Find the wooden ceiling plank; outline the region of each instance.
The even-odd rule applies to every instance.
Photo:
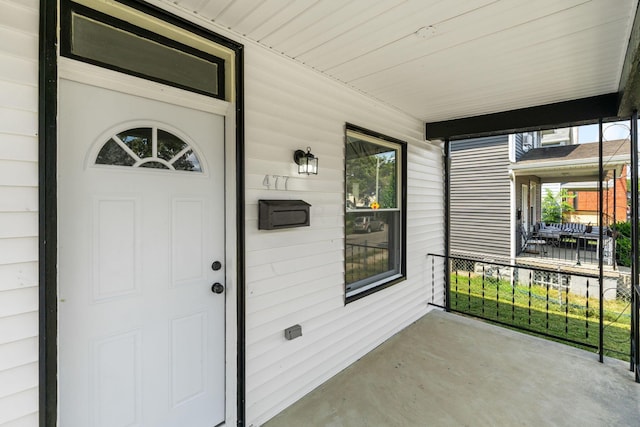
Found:
[[[235,1],[233,0],[220,0],[212,1],[210,0],[201,5],[199,9],[195,10],[198,14],[216,22],[220,14]]]
[[[281,26],[270,34],[262,38],[263,42],[268,45],[273,46],[276,50],[284,52],[289,55],[286,49],[282,48],[280,44],[292,38],[302,39],[306,38],[306,32],[309,27],[313,27],[318,21],[321,21],[336,11],[344,7],[343,2],[338,2],[331,0],[319,0],[301,12],[293,19]]]
[[[315,48],[341,36],[351,31],[355,28],[378,16],[383,15],[397,6],[402,4],[404,0],[388,0],[364,1],[355,1],[345,2],[343,8],[338,10],[332,14],[317,22],[305,30],[305,37],[301,38],[285,40],[281,45],[294,58],[299,56]]]
[[[354,63],[359,72],[370,68],[365,65],[358,66],[362,59],[370,58],[369,62],[378,61],[382,67],[390,63],[386,56],[390,53],[395,56],[414,57],[422,55],[424,51],[431,52],[446,49],[475,40],[481,39],[488,34],[499,32],[501,28],[513,26],[515,22],[527,19],[529,15],[538,14],[547,9],[543,3],[537,7],[532,6],[532,2],[519,0],[510,2],[490,3],[483,7],[471,9],[465,11],[457,10],[450,12],[447,4],[443,5],[438,4],[431,10],[425,10],[413,14],[395,26],[399,30],[385,39],[385,43],[378,43],[375,47],[363,52],[356,51],[352,56],[347,50],[342,56],[339,49],[334,58],[322,60],[329,67],[325,69],[332,74],[351,69]],[[435,28],[435,34],[425,39],[416,36],[415,32],[420,28],[425,26],[426,21]],[[433,18],[432,14],[444,17],[438,22]],[[548,6],[556,10],[558,2],[553,2]],[[578,4],[585,0],[574,0],[570,5]],[[350,81],[347,76],[344,81]],[[378,60],[385,57],[385,61]],[[369,43],[367,38],[364,43]],[[491,25],[486,24],[491,21]]]
[[[216,19],[216,21],[227,27],[236,29],[239,23],[243,21],[247,17],[252,14],[254,10],[258,8],[265,3],[265,0],[255,1],[257,0],[235,0],[220,12]]]
[[[263,35],[272,31],[272,26],[278,26],[273,22],[279,22],[282,18],[283,22],[289,19],[288,13],[296,13],[296,6],[291,4],[296,0],[266,0],[261,2],[247,15],[233,27],[235,31],[257,41],[261,39]],[[298,7],[302,7],[305,5],[299,4]]]
[[[194,11],[199,13],[202,9],[202,7],[210,0],[175,0],[175,4],[187,10],[194,12]]]
[[[609,20],[617,19],[617,15],[603,21],[600,9],[585,5],[590,11],[585,19],[585,12],[576,7],[563,10],[567,13],[562,13],[555,9],[552,13],[547,9],[542,12],[538,2],[529,2],[527,6],[519,8],[520,17],[512,16],[508,20],[503,16],[498,17],[499,24],[489,27],[480,23],[487,20],[489,16],[480,16],[475,19],[459,23],[460,26],[469,28],[464,32],[449,28],[441,38],[437,36],[430,40],[422,40],[416,37],[407,38],[370,54],[345,63],[328,71],[343,81],[350,82],[376,72],[382,67],[403,66],[416,59],[449,50],[455,51],[457,56],[471,60],[492,61],[492,55],[505,50],[520,52],[524,52],[528,46],[562,37],[587,27],[603,25]],[[545,31],[538,26],[547,20],[554,29]],[[517,11],[512,9],[506,12],[510,15]]]
[[[420,28],[463,14],[473,8],[471,2],[453,2],[440,0],[427,2],[414,1],[401,8],[395,8],[384,14],[377,16],[339,37],[299,56],[298,59],[319,69],[329,69],[347,60],[361,56],[388,44],[392,41],[411,35]],[[485,0],[481,3],[474,3],[476,8],[483,5],[492,4],[495,0]]]
[[[421,58],[412,62],[409,66],[385,70],[358,81],[358,85],[368,90],[375,88],[381,91],[386,88],[412,81],[424,75],[424,69],[430,69],[429,64],[446,64],[445,70],[433,69],[424,83],[428,86],[430,80],[440,78],[457,82],[458,87],[475,86],[479,77],[502,82],[509,79],[535,83],[544,75],[554,76],[559,68],[574,72],[602,70],[615,74],[619,51],[607,48],[621,42],[616,32],[605,27],[598,29],[595,34],[587,36],[581,33],[577,33],[565,38],[559,46],[539,44],[521,50],[521,52],[499,51],[487,55],[487,61],[477,60],[471,52],[445,51],[431,58]],[[436,81],[433,85],[447,90],[441,84],[445,82]],[[594,39],[594,44],[584,43],[584,39]],[[610,83],[615,81],[615,75],[609,78]],[[567,56],[567,51],[571,52],[571,56]],[[580,67],[575,66],[579,60]],[[394,74],[398,78],[391,78]]]

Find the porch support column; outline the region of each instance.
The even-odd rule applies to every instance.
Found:
[[[599,237],[598,254],[599,276],[599,342],[598,346],[599,362],[603,363],[604,347],[604,308],[603,304],[604,296],[604,284],[603,265],[604,246],[603,248],[604,211],[603,182],[605,178],[603,162],[603,122],[601,118],[598,122],[599,132],[599,144],[598,148],[599,164],[599,179],[598,184],[599,204],[598,202],[599,210]]]
[[[631,356],[630,369],[635,372],[635,381],[640,383],[640,340],[639,336],[640,324],[639,318],[640,306],[640,287],[638,283],[639,249],[638,251],[638,179],[638,111],[634,110],[631,117],[631,310]]]
[[[444,268],[445,282],[445,308],[447,312],[450,312],[450,245],[450,169],[451,162],[450,151],[450,140],[447,136],[444,140],[444,189],[445,193],[444,202],[444,211],[445,243],[445,264]]]

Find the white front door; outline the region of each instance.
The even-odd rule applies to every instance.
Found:
[[[211,427],[224,422],[225,356],[225,293],[212,293],[213,283],[225,284],[224,223],[224,118],[217,115],[76,82],[61,80],[59,90],[58,215],[59,292],[58,308],[59,392],[59,425],[64,427],[109,426],[160,426]]]

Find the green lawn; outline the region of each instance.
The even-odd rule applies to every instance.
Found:
[[[513,287],[508,280],[484,279],[479,275],[470,274],[451,274],[451,309],[490,320],[498,321],[515,327],[553,336],[561,340],[570,340],[587,345],[571,344],[579,347],[598,346],[599,336],[599,303],[597,298],[586,298],[551,287],[519,284]],[[604,324],[604,343],[605,355],[629,361],[630,309],[626,301],[605,301]]]

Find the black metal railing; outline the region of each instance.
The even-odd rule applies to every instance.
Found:
[[[599,275],[581,272],[573,266],[572,271],[547,269],[530,265],[505,263],[483,258],[449,256],[444,276],[449,278],[449,289],[445,291],[445,303],[443,308],[570,344],[624,360],[630,360],[631,282],[619,272],[606,277],[603,281],[603,290],[601,299]],[[442,280],[439,286],[446,286],[446,279],[432,271],[431,280]],[[443,259],[448,258],[437,254],[428,254],[428,257]],[[433,269],[444,264],[430,262]],[[432,282],[432,289],[439,285]]]
[[[387,247],[369,245],[366,241],[362,244],[358,244],[346,243],[346,264],[345,275],[347,284],[388,271],[389,269],[389,251]]]

